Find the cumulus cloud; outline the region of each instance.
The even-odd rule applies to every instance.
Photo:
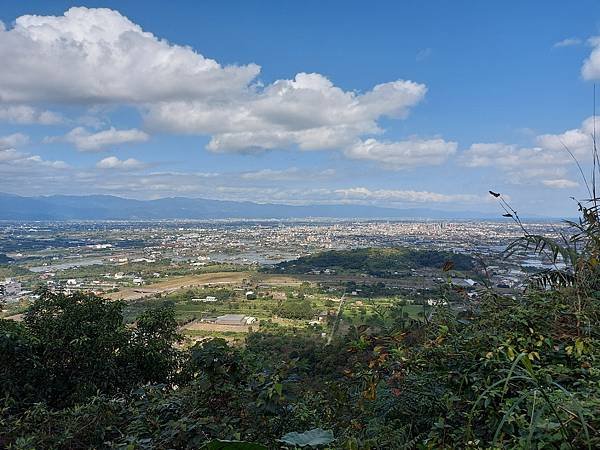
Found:
[[[77,127],[69,132],[64,137],[56,138],[58,137],[47,138],[45,142],[54,142],[59,140],[71,143],[80,150],[85,151],[100,151],[110,146],[120,144],[142,142],[149,139],[149,135],[141,130],[136,129],[118,130],[113,127],[105,130],[94,133],[88,131],[82,127]]]
[[[462,153],[460,160],[463,165],[476,168],[485,167],[493,167],[504,171],[511,182],[519,184],[539,184],[553,188],[573,188],[580,185],[576,182],[566,178],[568,171],[575,165],[573,157],[584,166],[591,161],[593,145],[594,125],[594,117],[588,117],[578,128],[570,129],[558,134],[542,134],[534,137],[535,145],[530,147],[524,147],[501,143],[475,143]]]
[[[371,90],[362,94],[342,90],[321,74],[298,73],[293,80],[279,80],[261,90],[257,90],[226,102],[201,102],[197,101],[177,102],[165,102],[149,106],[146,116],[149,127],[173,132],[213,135],[207,149],[216,152],[225,152],[267,150],[296,146],[304,150],[337,149],[352,145],[360,135],[382,132],[376,121],[383,116],[399,118],[405,117],[409,110],[423,99],[427,89],[424,85],[402,80],[377,85]]]
[[[46,110],[42,110],[26,105],[0,105],[0,121],[18,124],[31,124],[52,125],[61,124],[65,119],[58,113]]]
[[[455,154],[458,146],[456,142],[449,142],[442,139],[435,139],[425,140],[414,138],[406,141],[390,142],[383,142],[373,139],[369,139],[357,143],[347,148],[344,152],[349,158],[370,160],[377,161],[391,168],[403,168],[427,165],[438,165],[446,161],[451,155]]]
[[[96,167],[102,169],[125,170],[131,170],[140,169],[146,167],[146,164],[138,160],[132,158],[121,160],[114,156],[109,156],[97,162]]]
[[[589,80],[595,80],[600,78],[600,36],[589,38],[588,43],[592,46],[592,50],[588,58],[584,62],[581,72],[584,79]]]
[[[567,147],[574,155],[582,158],[589,157],[593,148],[593,137],[595,132],[594,125],[596,122],[600,126],[600,118],[592,116],[584,120],[579,128],[571,129],[559,134],[544,134],[537,137],[536,141],[539,146],[545,149],[565,154]]]
[[[594,116],[583,121],[579,128],[570,129],[558,134],[542,134],[535,137],[535,147],[522,147],[501,143],[476,143],[463,153],[462,160],[465,165],[472,167],[496,166],[503,168],[513,168],[518,167],[522,168],[541,167],[558,167],[572,164],[573,160],[569,153],[570,152],[581,162],[585,162],[591,158],[593,146],[594,122]]]
[[[63,16],[47,16],[25,15],[17,18],[12,29],[0,29],[0,61],[11,61],[0,72],[0,101],[13,102],[49,101],[74,103],[103,102],[146,102],[209,97],[215,95],[223,96],[244,89],[259,72],[259,66],[253,65],[224,67],[189,48],[171,44],[154,36],[113,9],[70,8]]]
[[[21,133],[15,133],[10,135],[4,136],[0,136],[0,150],[5,150],[20,146],[25,145],[29,142],[29,137]]]

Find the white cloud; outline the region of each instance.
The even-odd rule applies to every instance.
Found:
[[[0,121],[19,124],[30,124],[55,125],[64,122],[64,118],[58,113],[46,110],[42,110],[26,105],[8,105],[4,106],[0,106]]]
[[[570,129],[558,134],[542,134],[535,137],[535,146],[523,147],[501,143],[475,143],[462,153],[460,160],[463,165],[476,168],[485,167],[494,167],[504,172],[510,182],[517,184],[539,184],[554,188],[573,188],[580,185],[566,177],[576,166],[573,156],[584,168],[591,160],[593,148],[594,118],[590,117],[583,121],[579,128]]]
[[[582,44],[582,40],[578,38],[567,38],[553,44],[553,47],[558,48],[566,47],[575,46]]]
[[[96,165],[96,167],[102,169],[125,170],[131,170],[140,169],[146,167],[146,164],[138,160],[131,158],[125,160],[121,160],[114,156],[110,156],[99,161]]]
[[[27,163],[30,163],[44,167],[55,169],[68,169],[72,166],[63,161],[57,160],[44,160],[41,156],[37,155],[33,155],[25,158],[23,161]]]
[[[25,174],[33,175],[30,171],[38,168],[53,169],[65,169],[69,168],[69,165],[63,161],[53,161],[45,160],[38,155],[31,155],[27,153],[18,151],[13,148],[3,148],[0,145],[0,177],[10,177],[10,174],[16,172],[22,172]]]
[[[582,163],[591,160],[593,147],[594,117],[585,119],[579,128],[571,129],[559,134],[543,134],[535,137],[536,146],[530,147],[522,147],[501,143],[476,143],[463,153],[461,159],[464,164],[470,167],[480,167],[493,166],[503,168],[518,168],[523,169],[566,166],[574,163],[567,149]]]
[[[372,189],[364,187],[350,187],[337,189],[325,188],[319,188],[303,189],[280,187],[230,186],[219,186],[216,190],[219,198],[237,199],[241,197],[254,201],[270,203],[277,202],[291,204],[347,204],[376,205],[392,207],[400,207],[426,203],[438,203],[442,204],[457,203],[467,204],[472,207],[474,203],[488,202],[488,198],[470,194],[445,194],[427,191],[383,189]]]
[[[469,194],[445,194],[426,191],[404,190],[395,190],[381,189],[373,190],[363,187],[355,187],[357,188],[340,189],[333,191],[337,194],[346,199],[357,200],[372,200],[388,202],[428,203],[472,202],[482,200],[477,196]]]
[[[584,120],[580,127],[575,129],[571,129],[559,134],[546,134],[538,136],[536,141],[539,146],[545,149],[561,153],[566,156],[569,153],[565,151],[565,147],[571,151],[576,157],[584,159],[591,157],[593,146],[593,138],[595,131],[595,121],[596,123],[596,129],[600,130],[600,118],[596,116],[596,120],[593,116]]]
[[[588,43],[592,46],[592,50],[588,58],[584,62],[581,72],[584,79],[589,80],[595,80],[600,78],[600,36],[589,38]]]
[[[364,92],[344,90],[319,73],[298,73],[293,78],[280,80],[264,85],[257,79],[261,68],[255,64],[223,66],[188,47],[177,46],[157,37],[112,9],[70,8],[63,16],[20,16],[12,28],[0,30],[0,60],[12,62],[0,71],[0,102],[17,102],[26,103],[55,102],[79,105],[124,104],[134,105],[143,113],[147,127],[166,131],[210,136],[209,150],[216,152],[244,152],[298,147],[302,150],[350,149],[350,154],[359,140],[384,132],[377,123],[382,117],[402,118],[425,97],[427,87],[405,79],[379,84]],[[93,150],[124,141],[108,139],[117,131],[90,134],[83,129],[76,129],[67,135],[81,150]],[[377,159],[377,151],[365,159]]]
[[[245,88],[259,72],[259,66],[253,65],[224,67],[189,48],[171,44],[154,36],[113,9],[70,8],[63,16],[42,16],[26,15],[17,18],[12,29],[0,29],[0,61],[10,61],[0,72],[0,101],[9,102],[53,101],[74,103],[141,102],[203,98],[218,95],[222,97]]]
[[[46,142],[53,142],[59,140],[71,143],[80,150],[85,151],[100,151],[109,146],[130,143],[143,142],[148,140],[149,136],[144,132],[137,129],[118,130],[113,127],[105,130],[94,133],[88,131],[82,127],[77,127],[61,138],[52,137],[46,139]]]
[[[572,188],[578,187],[579,185],[578,183],[568,179],[552,179],[548,180],[543,180],[542,183],[546,186],[559,189]]]
[[[2,149],[4,148],[0,147],[0,163],[5,163],[15,161],[23,158],[23,153],[19,152],[16,150],[12,148],[8,148]]]
[[[427,165],[438,165],[444,162],[457,151],[457,143],[453,142],[449,142],[442,139],[435,139],[425,140],[413,138],[409,140],[394,142],[381,142],[374,139],[369,139],[357,143],[347,148],[344,152],[349,158],[371,160],[376,161],[389,168],[396,169]]]
[[[20,146],[25,145],[29,142],[29,137],[21,133],[16,133],[10,135],[4,136],[0,136],[0,150],[5,150]]]
[[[515,145],[511,145],[502,143],[474,143],[461,156],[462,162],[469,167],[487,167],[492,166],[497,168],[506,169],[522,168],[526,166],[534,165],[539,165],[547,163],[556,163],[555,156],[538,147],[528,148],[522,148]]]
[[[321,74],[298,73],[293,80],[279,80],[261,90],[253,90],[234,100],[205,102],[194,101],[182,102],[165,102],[149,106],[146,116],[148,127],[179,133],[202,134],[213,135],[207,149],[216,152],[232,152],[266,150],[297,146],[303,150],[337,149],[352,145],[360,135],[382,132],[376,121],[383,116],[399,118],[406,116],[410,108],[422,100],[426,92],[425,85],[403,80],[381,84],[362,94],[342,90]]]
[[[566,175],[568,165],[574,163],[566,151],[553,150],[540,147],[521,147],[500,143],[475,143],[462,153],[460,160],[464,166],[475,168],[492,167],[499,170],[505,174],[505,180],[513,184],[542,184],[553,188],[551,180],[561,178]]]

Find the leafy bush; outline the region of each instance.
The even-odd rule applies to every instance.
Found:
[[[289,299],[291,300],[284,301],[280,306],[275,312],[279,316],[290,319],[310,319],[314,317],[315,312],[310,302],[301,299],[297,300]]]

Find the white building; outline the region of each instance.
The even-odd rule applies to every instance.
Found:
[[[206,303],[217,302],[217,298],[213,296],[207,296],[204,298],[192,298],[191,301],[196,302],[204,302]]]
[[[428,299],[427,301],[427,305],[430,306],[444,306],[448,305],[448,302],[446,300],[440,299]]]

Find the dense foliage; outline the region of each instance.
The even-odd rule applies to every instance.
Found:
[[[27,312],[22,323],[5,320],[0,321],[0,379],[0,395],[12,409],[20,410],[40,401],[56,408],[70,405],[101,392],[109,394],[126,393],[144,383],[162,383],[170,381],[176,372],[179,355],[173,346],[179,339],[172,309],[164,308],[149,310],[139,317],[136,328],[127,327],[124,323],[122,313],[122,303],[108,301],[92,295],[80,294],[67,295],[42,292],[42,296]]]
[[[312,319],[315,313],[314,309],[309,301],[302,299],[290,299],[281,303],[281,304],[274,312],[278,315],[285,318],[294,319]]]
[[[365,273],[370,275],[383,277],[388,276],[393,276],[398,272],[427,267],[440,269],[446,262],[452,262],[454,269],[463,271],[470,270],[474,267],[473,260],[470,256],[456,253],[433,250],[418,250],[407,248],[360,248],[358,249],[325,251],[302,257],[295,260],[282,262],[276,265],[274,270],[289,273],[308,273],[312,271],[322,271],[328,269],[343,272]]]

